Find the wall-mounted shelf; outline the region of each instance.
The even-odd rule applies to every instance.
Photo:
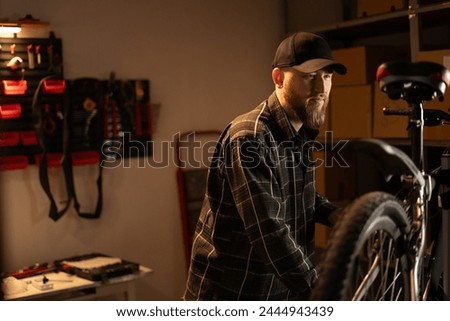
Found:
[[[414,61],[421,46],[421,34],[423,30],[435,27],[447,27],[450,31],[450,21],[448,18],[450,15],[450,0],[440,3],[425,5],[419,5],[416,0],[410,0],[408,9],[395,11],[377,15],[344,21],[311,29],[310,31],[322,35],[332,44],[341,43],[345,46],[350,46],[355,40],[398,33],[409,33],[412,60]],[[442,41],[448,41],[446,38]]]
[[[400,32],[405,32],[408,28],[408,10],[403,10],[401,11],[395,11],[380,15],[354,19],[341,22],[316,28],[310,30],[311,32],[320,34],[327,38],[330,41],[338,39],[343,41],[363,37],[368,37],[378,35],[385,33]]]

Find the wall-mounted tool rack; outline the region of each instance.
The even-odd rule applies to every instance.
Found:
[[[40,149],[34,126],[35,122],[33,115],[33,97],[41,79],[50,75],[62,79],[63,73],[62,41],[51,34],[49,38],[0,38],[0,150],[0,169],[13,169],[24,168],[30,163],[34,163],[34,157],[40,153]],[[49,112],[62,106],[62,99],[61,95],[50,94],[41,96],[41,102],[47,108]],[[58,133],[61,129],[57,122],[54,129],[55,137],[63,137]]]
[[[47,154],[48,166],[57,167],[61,165],[61,159],[64,146],[64,129],[68,130],[68,146],[71,152],[73,165],[94,164],[106,157],[138,157],[151,155],[152,119],[152,111],[150,101],[150,82],[144,79],[126,80],[116,80],[113,74],[106,80],[92,78],[64,79],[63,72],[62,40],[51,34],[49,38],[0,38],[0,169],[23,169],[29,164],[37,164],[44,144]]]

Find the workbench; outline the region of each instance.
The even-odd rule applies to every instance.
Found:
[[[106,280],[98,281],[94,281],[83,278],[76,275],[63,272],[51,272],[40,275],[31,276],[23,279],[13,280],[15,282],[19,282],[23,290],[12,294],[4,293],[4,300],[104,300],[136,300],[135,286],[139,279],[151,274],[153,270],[147,267],[141,265],[138,272],[110,278]]]

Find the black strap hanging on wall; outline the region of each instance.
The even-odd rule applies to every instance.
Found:
[[[67,193],[67,199],[63,208],[59,211],[51,191],[48,174],[48,156],[49,140],[46,134],[55,133],[57,119],[53,117],[45,110],[46,114],[44,118],[42,108],[39,104],[40,93],[44,83],[49,80],[57,78],[54,76],[47,76],[40,80],[33,97],[32,107],[33,115],[35,122],[35,128],[39,144],[42,150],[39,162],[39,177],[41,185],[50,202],[49,217],[55,221],[60,219],[67,211],[71,203],[72,195],[68,190]],[[67,118],[68,106],[67,102],[68,98],[68,94],[65,89],[63,96],[62,113],[62,137],[62,143],[63,149],[62,153],[61,164],[64,170],[65,182],[69,181],[67,176],[71,174],[71,163],[70,156],[67,149],[68,145],[68,135]]]
[[[97,181],[97,189],[98,193],[97,202],[95,209],[95,212],[82,212],[80,211],[80,207],[81,207],[78,201],[75,191],[75,187],[73,181],[73,179],[71,183],[73,189],[72,192],[73,197],[74,201],[74,207],[79,216],[84,218],[91,219],[96,219],[100,217],[102,210],[102,192],[103,194],[102,187],[102,166],[99,165],[98,168],[99,171]]]
[[[52,147],[54,151],[58,148],[53,145],[59,142],[49,139],[47,134],[51,131],[53,132],[52,127],[57,125],[48,125],[55,121],[46,119],[49,115],[43,116],[43,112],[41,106],[39,106],[39,99],[43,86],[52,80],[58,80],[65,85],[65,81],[54,76],[47,76],[40,81],[34,95],[32,104],[33,114],[36,121],[35,126],[38,140],[42,150],[39,163],[39,176],[41,185],[50,201],[50,205],[49,216],[55,221],[59,220],[67,211],[73,199],[75,210],[80,217],[87,218],[99,218],[102,210],[102,169],[99,163],[99,172],[97,182],[98,197],[96,207],[93,213],[80,211],[81,207],[76,194],[73,174],[71,144],[70,143],[69,117],[70,103],[70,90],[65,87],[63,91],[57,93],[63,96],[62,111],[62,125],[60,133],[62,136],[62,150],[61,163],[63,170],[66,189],[68,198],[65,202],[65,206],[59,211],[55,200],[51,192],[48,174],[48,149]],[[47,109],[43,111],[48,114]]]

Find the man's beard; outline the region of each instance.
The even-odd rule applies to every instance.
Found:
[[[297,115],[305,127],[313,129],[319,129],[323,125],[325,121],[326,111],[328,103],[328,97],[317,97],[309,98],[304,101],[296,95],[291,93],[286,95],[286,100],[291,108]]]

